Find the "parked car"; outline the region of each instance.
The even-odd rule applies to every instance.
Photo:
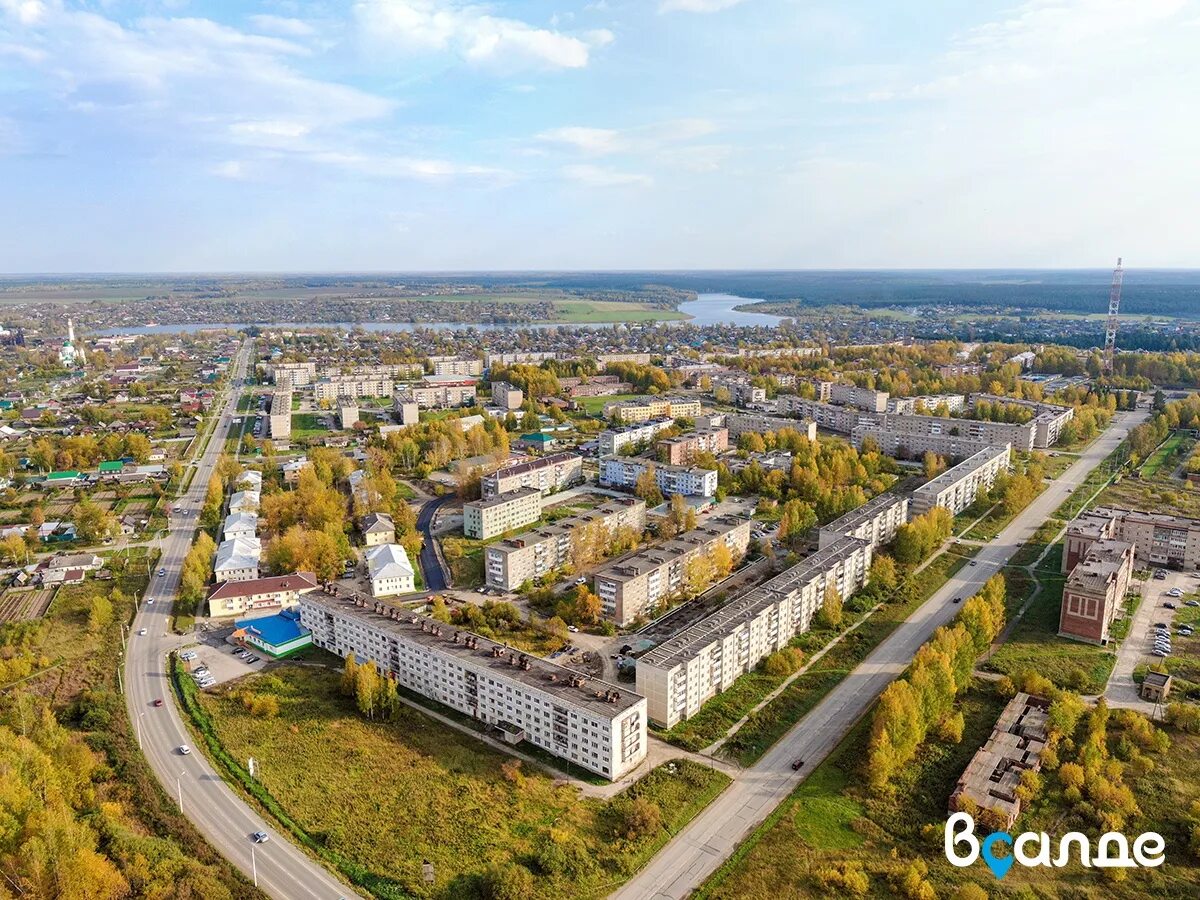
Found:
[[[1174,588],[1167,592],[1167,595],[1173,597],[1177,598],[1182,596],[1183,592],[1180,588]]]
[[[1176,609],[1176,604],[1169,602],[1165,602],[1162,604],[1164,608],[1172,609]]]
[[[572,633],[579,633],[579,627],[572,625],[568,625],[568,631]]]
[[[1193,599],[1185,601],[1185,605],[1189,607],[1200,607],[1200,601],[1199,601]]]
[[[1164,658],[1170,655],[1169,651],[1155,649],[1151,654],[1161,658]]]

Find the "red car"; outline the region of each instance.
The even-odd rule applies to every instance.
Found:
[[[158,707],[162,707],[164,702],[162,698],[158,698],[153,701],[153,706]]]

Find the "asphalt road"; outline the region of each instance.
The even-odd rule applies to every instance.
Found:
[[[979,589],[1068,497],[1146,414],[1119,413],[1110,427],[1066,472],[1051,484],[991,542],[978,551],[974,565],[965,566],[911,616],[750,769],[744,770],[731,786],[656,855],[644,869],[611,896],[620,900],[645,900],[649,898],[685,898],[701,884],[839,742],[892,680],[902,673],[918,649],[938,627],[951,620],[960,607],[951,602],[955,596],[967,597]],[[791,763],[798,758],[806,762],[801,772],[792,772]]]
[[[192,543],[206,487],[220,457],[236,406],[251,346],[246,341],[234,365],[232,392],[186,494],[177,501],[182,513],[171,515],[169,535],[163,539],[160,569],[152,576],[146,595],[156,602],[142,605],[134,621],[127,647],[123,677],[127,708],[144,754],[167,793],[181,803],[183,811],[217,850],[257,883],[264,892],[282,900],[330,900],[358,896],[266,823],[225,782],[198,748],[184,756],[177,748],[192,741],[173,700],[166,661],[168,652],[181,646],[187,639],[170,633],[170,601],[177,593],[182,563]],[[267,843],[255,845],[250,836],[259,829],[271,835]],[[152,705],[159,697],[165,701],[162,707]]]
[[[428,501],[420,508],[417,519],[417,526],[424,536],[424,541],[420,554],[419,562],[427,591],[434,592],[446,590],[448,585],[444,569],[436,553],[432,527],[433,520],[439,507],[453,499],[453,495],[448,494]]]

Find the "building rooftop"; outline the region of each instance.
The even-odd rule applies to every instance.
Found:
[[[508,477],[567,462],[573,459],[582,459],[575,454],[564,452],[533,459],[529,459],[504,466],[485,477],[490,478],[498,476],[503,477]]]
[[[299,616],[295,609],[286,609],[276,614],[263,617],[235,620],[235,628],[254,634],[267,643],[277,647],[311,633],[300,625]]]
[[[867,541],[851,537],[843,537],[823,549],[819,550],[789,569],[760,585],[741,597],[679,633],[644,655],[639,661],[663,668],[670,668],[691,658],[701,649],[732,632],[740,624],[757,616],[766,608],[804,584],[825,572],[860,549],[870,545]]]
[[[966,794],[981,808],[992,808],[1009,815],[1020,807],[1015,792],[1024,769],[1040,769],[1040,755],[1047,739],[1046,728],[1049,700],[1019,692],[1004,708],[988,740],[974,756],[958,781],[954,796]]]
[[[1118,575],[1125,563],[1125,558],[1132,553],[1133,545],[1122,541],[1106,539],[1096,541],[1088,547],[1086,555],[1075,567],[1068,577],[1067,586],[1074,590],[1086,590],[1101,593],[1105,592],[1108,586]]]
[[[314,573],[300,572],[288,575],[267,577],[243,581],[228,581],[217,584],[208,595],[208,600],[252,596],[283,591],[295,591],[302,592],[314,590],[320,586]]]
[[[950,487],[963,478],[986,465],[1000,454],[1010,452],[1012,446],[1007,444],[1000,446],[991,446],[979,451],[922,485],[915,489],[914,493],[931,493],[936,494]]]
[[[574,531],[607,518],[620,512],[632,509],[639,505],[644,505],[644,501],[634,498],[614,498],[596,507],[546,525],[535,527],[498,542],[488,549],[498,549],[508,552],[524,548],[547,539],[560,538],[569,538]]]
[[[590,677],[579,672],[466,631],[385,603],[332,597],[323,593],[306,594],[304,602],[340,615],[353,617],[372,627],[395,635],[401,639],[421,645],[473,667],[493,670],[497,676],[506,677],[595,714],[610,718],[642,702],[643,698],[626,687]]]
[[[1177,528],[1193,528],[1200,527],[1200,520],[1175,515],[1167,513],[1150,512],[1112,507],[1096,507],[1091,511],[1091,515],[1104,516],[1111,518],[1134,519]]]
[[[384,544],[368,549],[365,555],[371,579],[407,577],[415,574],[413,567],[403,547],[396,544]]]
[[[1112,517],[1100,514],[1096,511],[1087,511],[1082,513],[1068,525],[1068,534],[1097,539],[1104,538],[1109,532],[1109,527],[1112,523]]]
[[[749,520],[731,516],[719,516],[701,524],[685,533],[658,545],[646,548],[629,557],[601,568],[594,573],[594,577],[618,581],[628,581],[676,560],[740,527],[747,525]]]
[[[826,530],[845,533],[855,530],[864,523],[874,518],[887,509],[904,502],[907,498],[903,495],[891,492],[884,492],[869,500],[864,504],[822,527],[822,530]]]
[[[541,495],[539,488],[525,487],[499,494],[489,500],[477,500],[469,501],[463,505],[481,509],[487,509],[502,505],[506,503],[533,495]]]
[[[395,528],[393,519],[386,513],[373,512],[365,516],[362,520],[361,529],[364,534],[371,533],[377,533],[394,532]]]

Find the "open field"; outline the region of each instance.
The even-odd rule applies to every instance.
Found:
[[[1058,632],[1062,593],[1067,577],[1059,572],[1062,548],[1059,543],[1033,572],[1042,587],[1040,594],[1013,630],[1010,636],[985,665],[986,669],[1010,675],[1026,670],[1033,670],[1053,681],[1056,685],[1087,694],[1094,694],[1103,691],[1116,660],[1113,650],[1059,637]]]
[[[576,401],[584,411],[591,415],[601,415],[605,406],[611,403],[640,399],[645,395],[637,394],[625,394],[618,395],[580,398]]]
[[[489,864],[519,863],[536,871],[528,897],[601,897],[623,880],[726,786],[727,776],[689,762],[655,770],[609,802],[582,798],[577,788],[516,764],[511,758],[404,706],[394,722],[367,721],[340,694],[340,674],[310,667],[286,666],[245,680],[221,693],[204,695],[199,702],[230,757],[241,761],[252,755],[258,760],[261,785],[294,823],[315,842],[321,854],[356,869],[378,894],[386,896],[475,897]],[[650,800],[661,809],[663,826],[636,838],[617,837],[627,805],[634,796]],[[251,716],[237,694],[246,690],[278,699],[279,715],[267,718]],[[428,889],[422,881],[421,861],[433,862],[436,883]],[[549,852],[551,841],[563,852]]]

